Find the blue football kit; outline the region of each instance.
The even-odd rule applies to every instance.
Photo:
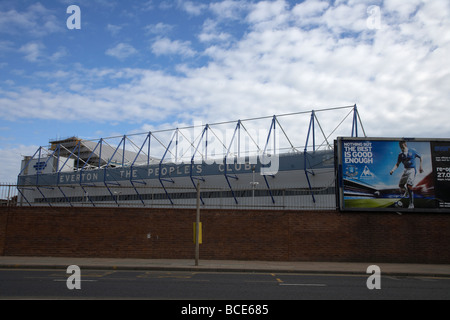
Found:
[[[416,171],[416,163],[415,159],[417,158],[421,158],[420,154],[418,154],[416,150],[412,149],[409,149],[407,153],[408,154],[403,153],[403,152],[399,154],[398,159],[398,163],[403,163],[405,169],[415,169]]]

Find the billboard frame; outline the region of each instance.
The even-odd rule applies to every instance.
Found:
[[[434,189],[438,184],[436,169],[443,170],[442,166],[435,167],[439,152],[445,152],[448,154],[447,165],[445,172],[445,181],[439,181],[439,183],[450,185],[450,139],[442,138],[429,138],[369,137],[338,137],[334,142],[335,158],[336,190],[336,206],[342,212],[389,212],[406,213],[419,212],[442,213],[450,213],[450,195],[445,194],[445,200],[438,199],[438,195],[440,195],[444,192],[438,188]],[[354,180],[350,179],[345,179],[348,175],[348,169],[344,175],[344,171],[352,165],[344,164],[344,143],[355,143],[355,145],[374,142],[375,144],[392,143],[399,143],[404,140],[407,144],[422,143],[428,143],[430,147],[428,157],[428,167],[431,171],[426,178],[433,179],[433,191],[435,198],[429,198],[428,201],[433,202],[435,206],[425,207],[419,206],[414,208],[410,208],[401,205],[400,200],[403,204],[408,197],[401,197],[397,202],[386,207],[372,207],[360,205],[350,206],[346,204],[346,200],[350,200],[350,197],[345,197],[345,182],[354,183],[358,189],[358,177]],[[361,197],[361,199],[368,199],[380,197],[380,191],[375,191],[373,196]],[[363,181],[359,186],[368,188],[366,190],[374,191],[368,183],[365,187]],[[395,159],[383,160],[392,164],[392,168],[396,163]],[[389,198],[385,198],[387,203],[391,200],[396,199],[392,193]],[[403,165],[401,164],[397,171],[403,171]],[[364,161],[359,160],[360,164],[359,168],[364,165]],[[399,190],[401,189],[397,184],[395,187]],[[401,153],[399,146],[397,154]],[[414,196],[414,201],[419,198]],[[367,174],[371,174],[370,169]],[[371,148],[365,150],[372,150],[372,146]],[[390,191],[395,190],[392,187]],[[351,199],[356,199],[356,197],[352,197]],[[439,175],[442,176],[442,171]]]

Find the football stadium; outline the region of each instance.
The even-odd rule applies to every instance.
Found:
[[[208,208],[313,209],[336,209],[336,176],[334,140],[338,133],[356,138],[359,130],[365,134],[356,105],[210,124],[196,124],[189,127],[177,128],[91,140],[74,137],[51,140],[48,146],[38,148],[34,154],[23,159],[18,179],[18,206],[34,206],[155,207],[195,208],[199,200],[202,207]]]

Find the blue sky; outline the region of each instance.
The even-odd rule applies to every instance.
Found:
[[[450,69],[447,64],[450,53],[450,3],[446,0],[410,0],[261,1],[253,0],[183,1],[55,0],[45,1],[1,0],[0,5],[0,153],[3,161],[0,171],[0,182],[16,181],[22,155],[32,155],[37,148],[52,139],[73,136],[90,139],[188,125],[200,120],[205,123],[357,104],[368,136],[450,137],[450,117],[448,104],[450,100]],[[69,30],[65,24],[70,15],[66,11],[71,4],[81,8],[81,29]],[[324,118],[321,126],[330,127],[333,119]],[[292,122],[291,127],[309,125]]]

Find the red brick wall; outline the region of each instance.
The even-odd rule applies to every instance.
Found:
[[[341,213],[334,211],[321,212],[202,210],[203,240],[200,250],[200,259],[266,260],[281,261],[328,261],[371,262],[450,263],[450,214],[423,214],[419,213],[398,215],[391,213]],[[0,255],[23,256],[148,258],[193,259],[195,250],[193,242],[193,224],[196,210],[165,209],[78,208],[0,208]]]
[[[0,208],[0,256],[4,255],[5,241],[6,237],[7,219],[9,214],[8,213],[8,209],[6,208]]]

